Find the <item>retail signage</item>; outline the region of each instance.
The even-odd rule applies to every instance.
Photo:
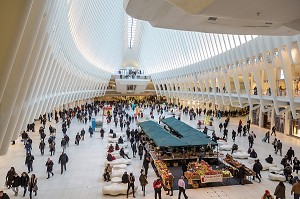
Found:
[[[223,174],[217,174],[215,175],[202,175],[201,178],[201,183],[207,183],[218,182],[222,182],[223,180]]]

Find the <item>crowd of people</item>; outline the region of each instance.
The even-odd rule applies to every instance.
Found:
[[[131,159],[124,151],[125,148],[118,146],[125,143],[125,139],[128,144],[131,148],[132,153],[132,158],[136,158],[142,162],[142,167],[140,171],[139,177],[139,181],[144,197],[146,192],[146,186],[148,183],[147,177],[151,158],[149,152],[149,148],[146,143],[145,137],[141,136],[141,131],[139,127],[133,128],[135,124],[132,122],[136,121],[137,117],[143,117],[143,115],[137,114],[130,116],[128,112],[129,108],[124,104],[120,103],[114,105],[114,109],[111,116],[109,112],[106,120],[111,120],[115,122],[115,128],[118,128],[118,122],[121,123],[119,127],[122,133],[124,127],[127,130],[121,135],[119,137],[117,142],[109,145],[107,152],[107,159],[109,162],[113,161],[117,158],[113,155],[111,153],[115,151],[119,151],[120,158]],[[135,192],[134,188],[135,184],[135,178],[133,172],[129,173],[129,175],[127,171],[122,175],[122,183],[128,184],[127,197],[129,196],[130,190],[132,190],[133,197],[135,197]],[[155,198],[161,199],[161,191],[163,184],[160,177],[153,182],[153,187],[155,194]],[[184,177],[183,177],[178,179],[179,193],[178,199],[182,193],[186,199],[188,198],[185,192],[185,181],[183,181]],[[174,176],[170,174],[170,176],[166,183],[167,183],[168,192],[167,195],[173,196],[173,192]],[[110,164],[107,164],[104,170],[104,174],[103,175],[104,181],[110,181],[110,177],[112,174],[112,168]],[[156,110],[158,114],[162,114],[167,108],[158,105],[149,107],[150,109],[150,116],[154,114],[152,113]],[[108,133],[113,138],[117,138],[115,131],[111,128]]]
[[[58,162],[61,166],[61,175],[66,170],[66,166],[69,160],[66,150],[69,145],[70,138],[67,131],[71,124],[72,119],[77,118],[79,122],[86,124],[88,119],[90,122],[92,114],[96,115],[100,111],[99,107],[93,104],[85,104],[85,105],[71,109],[57,112],[48,114],[40,115],[39,120],[41,125],[39,129],[40,143],[38,143],[38,147],[42,156],[44,156],[45,154],[46,145],[45,140],[47,136],[45,130],[46,124],[54,118],[57,124],[61,120],[61,130],[63,137],[61,141],[61,145],[62,151],[58,158]],[[34,153],[33,148],[34,143],[33,142],[29,135],[29,131],[35,132],[35,122],[27,125],[27,130],[22,132],[20,136],[24,145],[25,155],[25,165],[27,166],[28,172],[24,171],[19,175],[15,168],[11,167],[7,173],[5,180],[5,184],[8,189],[12,189],[15,196],[18,196],[20,187],[24,188],[23,189],[23,197],[25,197],[28,190],[30,199],[32,198],[33,192],[36,197],[38,190],[38,179],[33,172],[34,168],[34,165],[39,163],[34,163],[35,158],[33,154]],[[49,128],[48,145],[49,151],[46,155],[49,155],[45,164],[47,176],[47,179],[54,175],[54,162],[50,157],[55,155],[56,147],[56,130],[50,123]],[[0,190],[0,199],[6,199],[10,197],[7,194]],[[84,140],[84,132],[86,131],[82,128],[80,140]],[[90,126],[88,130],[91,138],[93,133]],[[78,139],[77,134],[75,138],[75,143]]]
[[[110,145],[107,152],[107,160],[112,161],[117,158],[111,154],[114,151],[119,151],[120,157],[142,162],[142,167],[139,174],[132,172],[125,172],[122,177],[122,183],[128,184],[127,197],[132,193],[135,198],[135,175],[139,175],[139,182],[143,194],[145,197],[148,180],[148,171],[151,159],[145,140],[141,135],[139,127],[135,127],[135,123],[139,117],[144,117],[142,113],[134,114],[129,114],[136,108],[129,103],[118,103],[114,102],[110,104],[114,107],[112,113],[108,112],[107,120],[107,124],[114,123],[114,129],[111,127],[108,133],[112,135],[112,138],[117,138],[116,128],[120,128],[122,135],[118,134],[118,141]],[[49,137],[45,131],[47,122],[54,118],[57,123],[61,121],[61,130],[63,137],[60,142],[61,151],[58,162],[61,166],[61,175],[65,171],[69,158],[66,152],[69,145],[70,138],[68,132],[73,119],[76,118],[80,123],[85,124],[91,121],[92,114],[97,115],[104,104],[88,104],[68,110],[59,111],[52,114],[45,114],[40,116],[40,120],[41,126],[38,131],[40,136],[40,142],[38,145],[41,155],[49,155],[45,165],[46,167],[47,179],[54,176],[54,163],[50,156],[55,156],[56,148],[56,129],[49,124]],[[24,144],[25,156],[25,162],[28,172],[23,171],[20,177],[12,166],[8,172],[6,178],[6,185],[10,190],[10,187],[17,196],[21,186],[24,189],[23,196],[25,196],[28,190],[30,198],[32,198],[32,193],[37,196],[38,186],[38,179],[33,172],[36,163],[33,150],[33,142],[28,133],[30,131],[35,132],[35,124],[33,123],[28,125],[27,131],[21,133],[21,137]],[[256,135],[251,129],[251,122],[249,119],[245,125],[240,121],[236,130],[232,130],[231,137],[234,143],[232,147],[232,154],[240,147],[235,143],[237,139],[248,138],[249,147],[248,152],[252,158],[256,158],[253,169],[256,174],[253,178],[261,182],[261,177],[262,165],[255,149]],[[231,115],[235,115],[240,112],[229,112],[195,109],[179,106],[178,109],[184,114],[189,114],[191,119],[196,119],[196,116],[202,113],[215,116],[221,121],[221,117],[226,116],[225,121],[219,123],[219,130],[222,135],[218,137],[216,132],[212,132],[212,140],[216,141],[220,139],[228,141],[229,135],[228,128]],[[291,192],[298,199],[300,195],[300,182],[296,175],[292,175],[294,171],[298,174],[300,161],[297,158],[294,150],[291,146],[282,159],[280,163],[284,168],[284,174],[287,181],[293,184]],[[276,136],[276,129],[274,126],[271,131],[266,132],[265,136],[261,141],[270,144],[270,139],[274,134],[274,139],[271,143],[274,147],[274,154],[282,156],[283,152],[282,142]],[[167,185],[168,192],[167,195],[173,196],[174,176],[170,175],[166,185],[162,183],[160,178],[156,179],[153,183],[155,198],[161,198],[161,191],[162,187]],[[150,117],[154,118],[154,110],[161,116],[157,120],[164,118],[163,113],[169,110],[173,111],[173,104],[162,106],[154,103],[140,104],[141,108],[150,108]],[[86,129],[84,128],[74,136],[76,146],[80,145],[80,142],[85,140],[85,134],[87,131],[92,139],[93,135],[93,130],[91,126]],[[274,191],[275,198],[285,198],[286,187],[284,183],[280,182]],[[178,179],[177,184],[179,188],[179,199],[181,194],[186,198],[188,197],[185,192],[186,188],[184,177]],[[112,166],[108,163],[104,169],[103,177],[104,181],[110,181],[112,174]],[[131,149],[130,155],[126,152],[124,147],[119,147],[126,142]],[[267,189],[261,198],[271,198],[272,194]],[[274,160],[271,154],[267,157],[262,159],[271,164]],[[0,199],[8,197],[6,193],[0,190]],[[100,136],[103,140],[105,136],[104,129],[100,129]],[[241,179],[242,184],[244,176],[242,167],[239,175]],[[47,137],[49,153],[45,153],[47,146],[45,142]],[[179,113],[178,119],[181,118]],[[242,113],[248,110],[243,110]]]

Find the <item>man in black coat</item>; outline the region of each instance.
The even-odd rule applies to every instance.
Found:
[[[54,175],[53,171],[53,167],[54,163],[53,162],[49,157],[45,165],[47,168],[48,177],[46,178],[49,179],[50,178],[50,174],[51,172],[52,176]]]
[[[261,174],[260,173],[262,169],[262,166],[260,162],[258,161],[260,160],[255,160],[255,164],[253,166],[253,170],[256,174],[256,176],[253,176],[253,180],[255,180],[255,177],[258,178],[259,182],[261,182],[261,178],[260,180],[261,176]]]
[[[29,174],[32,170],[33,172],[33,168],[32,164],[33,166],[34,156],[29,153],[28,153],[25,160],[25,166],[26,164],[28,168],[28,172]]]
[[[68,155],[67,157],[66,153],[62,152],[62,153],[59,158],[59,162],[57,163],[61,164],[61,175],[63,172],[63,167],[66,172],[66,165],[68,161]]]
[[[292,163],[292,157],[296,156],[295,155],[294,151],[291,146],[289,150],[288,149],[286,156],[287,154],[287,158],[290,163]]]

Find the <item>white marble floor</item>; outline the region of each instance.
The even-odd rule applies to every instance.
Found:
[[[125,196],[112,196],[102,195],[102,186],[108,183],[103,182],[102,177],[106,155],[106,150],[104,149],[107,144],[107,133],[104,140],[100,139],[99,132],[95,133],[92,139],[86,133],[86,139],[77,146],[74,143],[76,133],[83,128],[87,129],[90,124],[83,124],[74,119],[67,133],[70,137],[70,146],[66,151],[69,157],[69,162],[67,165],[67,171],[61,175],[58,160],[59,156],[62,151],[60,147],[60,141],[62,137],[61,127],[61,123],[55,124],[54,122],[46,124],[46,134],[49,135],[48,128],[49,124],[55,126],[57,130],[57,136],[56,141],[57,143],[55,156],[50,157],[54,160],[54,176],[49,179],[47,177],[45,163],[50,154],[47,146],[45,151],[45,155],[41,156],[38,148],[39,138],[38,129],[40,125],[38,121],[36,125],[36,133],[28,133],[33,140],[33,154],[35,158],[33,166],[33,173],[37,174],[39,188],[38,195],[34,198],[49,199],[83,199],[87,198],[91,199],[96,198],[125,198]],[[186,191],[190,199],[206,198],[257,199],[261,197],[265,189],[269,189],[273,193],[278,182],[273,182],[267,179],[267,170],[261,173],[263,177],[261,183],[254,182],[248,185],[226,186],[210,188],[190,189]],[[2,189],[13,198],[22,198],[22,188],[19,192],[19,196],[13,196],[13,192],[4,187],[5,177],[7,172],[11,166],[14,166],[19,174],[27,170],[25,163],[25,151],[19,138],[15,143],[17,144],[10,147],[7,155],[0,157],[0,189]],[[274,157],[274,161],[279,164],[281,157],[273,153],[273,145],[261,142],[266,130],[262,128],[252,125],[251,129],[256,133],[257,137],[255,140],[254,147],[258,153],[258,155],[262,160],[270,154]],[[292,137],[286,136],[278,133],[277,137],[283,141],[283,153],[286,153],[287,149],[291,146],[295,149],[296,155],[299,155],[300,144],[300,140]],[[148,178],[149,183],[146,188],[146,197],[143,197],[140,186],[136,198],[154,199],[154,192],[152,187],[152,183],[155,178],[155,174],[152,168],[150,168]],[[139,172],[142,166],[142,162],[137,158],[133,158],[131,165],[127,167],[127,172],[133,172],[138,182]],[[248,150],[248,142],[247,137],[237,137],[236,142],[243,150]],[[182,115],[182,120],[196,128],[196,120],[190,121],[187,116]],[[237,127],[237,119],[232,119],[229,126],[229,133],[232,129]],[[173,198],[177,198],[178,191],[174,191],[174,196],[169,196],[162,193],[162,199]],[[105,122],[104,126],[106,130],[113,128],[116,132],[120,132],[119,128],[115,129],[114,124],[107,125]],[[290,194],[291,185],[285,183],[287,190],[286,192],[287,198],[292,198]],[[214,124],[217,128],[219,121],[215,120]],[[145,115],[149,115],[149,110],[145,110]],[[228,143],[233,144],[230,138]],[[136,127],[133,123],[130,127]],[[243,118],[244,123],[247,118]],[[242,161],[247,165],[247,161]],[[27,194],[26,198],[30,198]],[[155,119],[158,119],[157,114]]]

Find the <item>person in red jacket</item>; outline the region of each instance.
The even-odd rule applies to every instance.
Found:
[[[158,178],[158,179],[154,181],[153,186],[155,193],[155,199],[157,199],[157,194],[159,198],[160,199],[161,199],[161,193],[162,183],[160,178]]]

